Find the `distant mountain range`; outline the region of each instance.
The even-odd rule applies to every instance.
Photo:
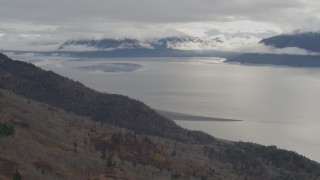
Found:
[[[176,36],[172,37],[146,40],[140,40],[132,38],[114,39],[115,38],[92,39],[79,39],[69,40],[59,44],[50,44],[51,50],[40,51],[16,50],[8,50],[6,51],[2,50],[2,52],[12,52],[16,54],[20,54],[31,53],[43,55],[52,55],[56,56],[63,55],[79,57],[87,57],[91,58],[102,57],[214,57],[212,56],[225,58],[232,57],[239,54],[239,53],[224,51],[223,46],[232,46],[229,44],[241,44],[246,43],[239,40],[240,39],[246,41],[242,38],[237,38],[229,36],[201,37],[181,36]]]
[[[287,34],[277,35],[270,38],[271,32],[265,34],[257,33],[223,33],[215,30],[206,32],[204,36],[198,37],[191,36],[186,34],[160,38],[141,39],[133,38],[101,38],[99,39],[93,38],[66,40],[61,42],[45,41],[41,43],[32,42],[29,46],[28,43],[20,43],[22,49],[14,50],[7,50],[5,47],[13,48],[20,37],[15,35],[8,35],[0,37],[0,50],[2,47],[2,52],[12,52],[18,54],[31,53],[43,55],[86,57],[90,58],[103,57],[214,57],[212,56],[226,58],[228,62],[235,62],[255,64],[264,64],[285,65],[299,67],[320,67],[320,32],[298,32]],[[246,53],[241,54],[240,50],[248,45],[257,45],[251,48],[247,48]],[[262,37],[269,37],[264,39],[261,40]],[[21,41],[23,42],[23,36]]]
[[[79,51],[75,48],[81,46],[84,48],[89,48],[87,49],[91,51],[94,50],[106,50],[108,51],[120,49],[142,49],[146,48],[147,49],[151,49],[152,47],[150,43],[148,43],[142,42],[136,39],[132,39],[126,38],[124,39],[101,39],[97,40],[93,39],[83,40],[85,39],[79,40],[70,40],[63,43],[59,48],[59,50],[68,51]]]
[[[233,57],[229,58],[226,62],[237,62],[247,64],[261,64],[284,65],[298,67],[320,67],[320,32],[297,32],[299,33],[285,34],[279,35],[264,39],[260,41],[260,43],[272,48],[276,48],[280,50],[287,48],[296,48],[296,50],[302,50],[306,52],[305,54],[295,54],[295,52],[291,52],[294,54],[290,54],[282,53],[284,54],[277,53],[279,54],[267,53],[245,53],[238,56]]]
[[[298,48],[304,49],[309,51],[320,52],[320,33],[318,32],[305,32],[305,33],[285,34],[275,36],[261,40],[260,43],[262,43],[268,46],[273,46],[277,48],[297,47]]]
[[[130,50],[136,49],[141,50],[141,49],[156,50],[212,50],[218,50],[225,46],[227,46],[231,43],[232,44],[245,44],[240,39],[247,39],[254,38],[249,36],[240,38],[238,37],[233,37],[229,35],[219,35],[210,37],[208,36],[203,37],[181,36],[177,36],[161,38],[157,39],[143,40],[134,39],[130,38],[118,39],[107,38],[103,39],[91,39],[71,40],[64,42],[57,50],[64,51],[101,51],[108,51],[129,49]]]
[[[214,56],[229,57],[234,47],[241,47],[245,45],[258,43],[261,38],[256,37],[256,34],[251,35],[238,33],[234,35],[230,33],[212,32],[211,31],[200,37],[196,37],[185,34],[159,38],[147,38],[143,39],[131,38],[81,38],[77,38],[70,40],[56,40],[52,39],[41,42],[35,42],[25,37],[15,34],[10,34],[0,37],[0,51],[4,52],[27,53],[35,53],[49,55],[66,55],[84,57],[112,57],[143,56],[161,56],[165,57],[172,56],[176,57],[197,56],[207,57]]]

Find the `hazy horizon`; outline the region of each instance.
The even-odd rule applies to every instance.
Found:
[[[110,0],[78,1],[73,0],[63,1],[59,0],[53,2],[37,0],[28,0],[24,1],[3,1],[0,8],[0,50],[34,50],[38,51],[53,50],[66,40],[74,39],[125,38],[134,38],[142,40],[174,36],[181,36],[185,35],[197,37],[217,37],[226,36],[224,40],[227,44],[220,49],[243,52],[249,49],[266,49],[255,44],[264,38],[283,33],[291,32],[296,30],[303,31],[318,31],[320,19],[318,15],[320,8],[320,3],[312,0],[258,1],[253,0],[241,1],[234,0],[230,1],[215,0],[187,1],[178,0],[164,1],[149,1],[143,0],[131,1],[127,0],[115,1]],[[239,37],[232,42],[226,42],[230,37]]]

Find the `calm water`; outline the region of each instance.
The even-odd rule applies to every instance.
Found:
[[[213,58],[185,58],[181,59],[171,58],[116,58],[112,59],[92,59],[64,60],[60,59],[40,61],[34,61],[33,63],[45,69],[53,71],[79,81],[92,88],[100,91],[127,95],[142,101],[153,108],[161,110],[220,118],[243,120],[235,122],[182,121],[175,121],[180,125],[189,129],[201,130],[223,139],[247,141],[268,145],[275,145],[289,150],[293,150],[314,160],[320,162],[320,73],[320,69],[265,66],[249,66],[221,63],[221,59]]]

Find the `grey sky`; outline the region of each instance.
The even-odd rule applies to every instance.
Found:
[[[102,35],[106,36],[117,35],[129,36],[133,34],[137,36],[150,36],[153,34],[174,34],[180,31],[187,33],[193,33],[197,34],[197,31],[206,31],[212,29],[217,29],[226,30],[231,29],[243,31],[268,31],[287,32],[295,29],[318,30],[320,17],[320,2],[313,0],[212,0],[106,0],[57,0],[53,1],[43,0],[1,0],[0,13],[0,36],[6,34],[15,33],[37,37],[52,37],[59,38],[66,37],[91,36]]]
[[[122,21],[123,22],[163,23],[205,21],[221,21],[241,19],[262,20],[270,20],[281,15],[286,15],[286,11],[291,10],[301,10],[314,7],[312,1],[304,2],[297,0],[270,0],[266,1],[250,0],[170,0],[105,0],[57,0],[53,1],[41,0],[2,0],[1,5],[1,15],[2,19],[14,20],[21,21],[19,20],[41,23],[47,23],[54,24],[64,22],[70,23],[74,21],[91,21],[100,20],[114,22]]]

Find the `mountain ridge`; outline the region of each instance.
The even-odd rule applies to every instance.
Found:
[[[91,57],[128,57],[132,56],[137,57],[214,57],[230,57],[235,55],[233,54],[238,54],[236,50],[232,49],[234,47],[241,47],[247,44],[258,43],[259,38],[250,35],[242,36],[239,35],[233,36],[229,34],[216,34],[214,35],[204,35],[200,37],[188,35],[172,36],[157,38],[141,39],[125,37],[123,38],[113,38],[109,37],[97,38],[76,38],[68,40],[51,42],[34,42],[29,45],[25,45],[17,50],[3,47],[2,52],[6,53],[10,52],[19,54],[24,53],[32,53],[45,55],[60,56]],[[6,44],[5,40],[2,42],[0,37],[0,42]]]
[[[272,46],[278,48],[295,47],[315,52],[320,52],[320,32],[297,32],[299,33],[283,34],[264,39],[259,42],[263,44],[264,44],[268,46]]]
[[[58,75],[50,71],[43,70],[33,65],[18,61],[14,61],[4,55],[0,55],[0,88],[10,89],[16,93],[24,96],[62,108],[68,111],[72,111],[80,115],[88,116],[97,121],[102,121],[121,126],[138,132],[166,137],[170,137],[182,141],[193,140],[202,142],[215,140],[214,138],[201,132],[195,131],[188,131],[178,126],[172,121],[158,114],[153,110],[141,102],[122,95],[117,95],[98,92],[86,87],[80,83]]]
[[[284,54],[260,53],[244,53],[237,56],[227,58],[225,62],[234,63],[251,64],[274,65],[281,65],[295,67],[320,67],[320,32],[296,32],[298,33],[283,34],[264,39],[259,42],[260,44],[264,44],[265,46],[275,48],[280,50],[286,48],[299,48],[306,51],[306,54],[302,55],[295,55],[293,51],[292,54],[288,54],[282,53]]]
[[[122,179],[130,177],[132,179],[289,179],[318,179],[320,175],[320,165],[294,152],[280,149],[274,146],[264,146],[252,143],[236,142],[216,139],[211,136],[201,132],[186,130],[177,126],[174,122],[160,116],[148,107],[142,103],[123,96],[100,93],[85,87],[81,84],[48,71],[43,70],[31,64],[12,60],[4,55],[0,54],[0,119],[14,128],[14,135],[9,137],[1,137],[0,160],[0,179],[12,179],[16,168],[20,172],[23,178],[54,179],[77,178],[100,179]],[[91,110],[97,108],[96,103],[103,109]],[[118,114],[119,109],[124,116]],[[134,122],[133,126],[128,121]]]
[[[172,36],[159,38],[149,39],[144,39],[144,40],[132,38],[106,38],[94,39],[96,38],[88,39],[78,39],[68,40],[62,43],[58,50],[63,51],[69,51],[76,50],[77,45],[79,49],[78,51],[85,51],[87,47],[87,51],[93,51],[91,50],[102,51],[109,51],[123,49],[144,49],[163,50],[167,49],[172,50],[197,50],[201,51],[210,50],[224,50],[224,47],[235,46],[242,46],[245,44],[249,44],[254,42],[258,42],[258,38],[254,37],[248,35],[243,37],[241,36],[235,36],[223,34],[217,35],[206,35],[199,37],[191,36],[187,35],[181,36]]]
[[[161,137],[138,134],[124,128],[105,123],[98,123],[90,118],[77,115],[71,112],[67,112],[62,109],[15,94],[11,91],[0,88],[0,120],[15,128],[13,136],[0,137],[0,178],[6,180],[12,179],[17,169],[23,179],[112,179],[140,179],[144,180],[153,179],[264,179],[315,179],[320,177],[320,165],[290,151],[278,149],[274,146],[263,146],[251,143],[224,141],[218,140],[210,143],[202,144],[188,142],[184,143]]]
[[[174,36],[170,37],[167,37],[155,39],[144,40],[140,40],[133,38],[122,38],[117,39],[113,38],[89,39],[85,39],[71,40],[65,41],[57,50],[64,51],[68,51],[68,46],[82,46],[90,48],[97,48],[94,50],[102,50],[109,51],[123,49],[145,49],[162,50],[169,49],[174,50],[172,49],[185,50],[209,50],[213,48],[218,44],[224,42],[218,38],[206,39],[197,37],[185,36]],[[93,50],[95,49],[90,49]]]

